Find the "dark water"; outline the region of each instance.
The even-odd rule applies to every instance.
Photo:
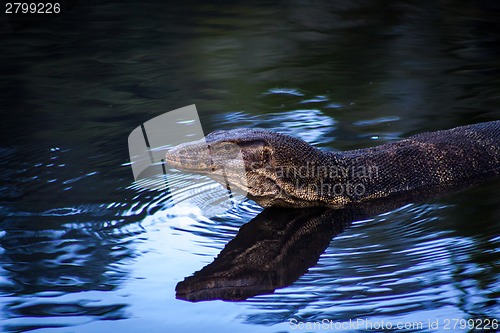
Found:
[[[300,330],[289,321],[347,323],[352,320],[399,323],[423,323],[423,328],[406,328],[392,331],[446,331],[444,321],[459,319],[494,319],[500,317],[500,219],[498,181],[440,199],[406,205],[390,212],[357,221],[331,241],[317,263],[289,287],[240,302],[188,302],[175,299],[175,285],[210,262],[247,222],[262,210],[250,201],[239,202],[231,211],[209,218],[204,206],[176,208],[165,193],[141,189],[134,185],[128,157],[127,136],[138,125],[169,110],[196,103],[205,131],[243,127],[262,127],[291,134],[322,148],[345,150],[381,144],[420,132],[500,119],[500,7],[496,2],[444,1],[335,1],[244,4],[218,2],[210,5],[188,1],[181,4],[91,1],[79,4],[59,17],[13,33],[6,31],[18,26],[2,17],[0,40],[0,109],[2,113],[0,156],[0,317],[3,331],[74,332],[189,332],[193,331],[254,332],[319,331],[319,327]],[[348,327],[337,331],[384,331]],[[437,329],[428,326],[429,321],[440,321]],[[470,331],[457,326],[453,331]]]

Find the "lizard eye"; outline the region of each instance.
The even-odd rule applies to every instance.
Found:
[[[212,147],[216,152],[226,155],[234,156],[238,154],[240,149],[239,148],[237,144],[231,143],[225,143],[218,145],[219,146]]]

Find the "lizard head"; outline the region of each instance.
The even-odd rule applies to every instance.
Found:
[[[291,194],[295,192],[294,171],[295,166],[302,165],[309,159],[319,154],[319,150],[299,139],[290,136],[261,129],[237,129],[233,130],[212,132],[203,139],[196,141],[181,144],[169,150],[166,154],[167,163],[179,170],[206,175],[232,190],[238,190],[243,193],[263,207],[275,205],[282,206],[294,206]]]

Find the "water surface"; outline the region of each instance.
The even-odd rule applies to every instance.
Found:
[[[204,201],[187,207],[174,206],[167,193],[142,189],[133,183],[127,148],[127,135],[142,123],[165,112],[196,103],[205,131],[246,127],[261,127],[297,136],[322,149],[343,151],[391,142],[416,133],[500,119],[500,71],[499,8],[495,3],[386,1],[354,1],[239,4],[186,2],[173,7],[162,2],[90,2],[81,3],[60,17],[20,31],[0,34],[0,96],[2,113],[0,155],[0,311],[2,329],[7,332],[96,332],[109,331],[188,332],[202,330],[217,332],[286,332],[295,328],[289,321],[316,322],[325,319],[341,323],[359,319],[375,322],[425,323],[423,327],[398,331],[444,331],[445,319],[498,318],[500,313],[499,196],[497,181],[457,194],[400,207],[383,214],[358,220],[331,241],[317,263],[289,287],[240,302],[215,301],[192,303],[174,298],[176,284],[211,262],[240,229],[263,210],[249,200],[239,201],[228,211],[213,217]],[[428,328],[428,320],[441,322],[438,329]],[[339,331],[367,331],[363,327]],[[197,192],[209,191],[209,182]]]

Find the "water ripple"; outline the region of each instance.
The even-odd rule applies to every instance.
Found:
[[[336,121],[332,118],[327,116],[317,109],[297,109],[284,112],[271,113],[264,116],[257,117],[241,112],[222,114],[217,117],[222,124],[229,123],[233,126],[255,128],[265,128],[300,138],[313,145],[325,145],[334,140],[331,134],[336,129]]]

